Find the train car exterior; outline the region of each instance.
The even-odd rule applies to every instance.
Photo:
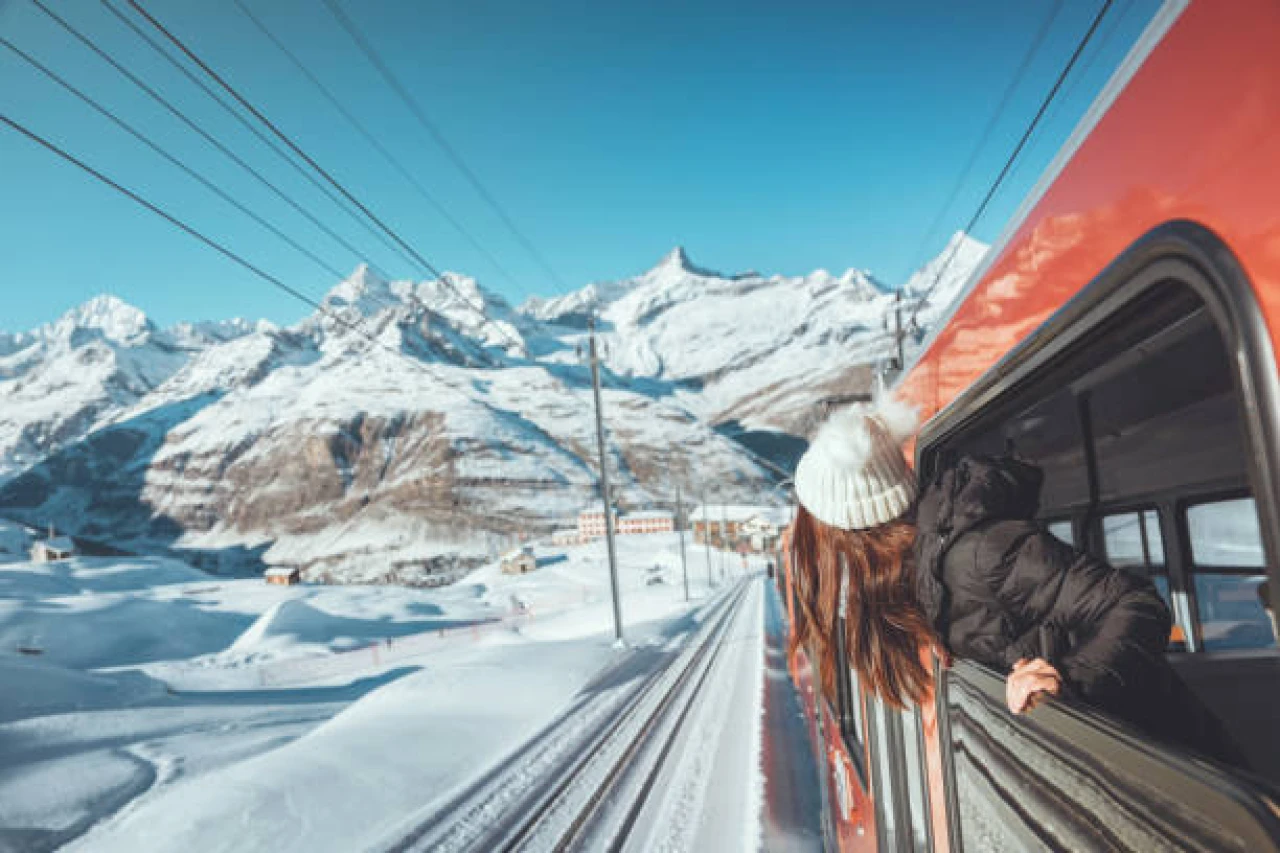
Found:
[[[803,653],[791,664],[812,719],[812,737],[825,764],[828,846],[845,851],[1136,850],[1280,850],[1280,663],[1274,618],[1280,587],[1280,180],[1280,2],[1273,0],[1166,2],[1021,209],[963,295],[894,389],[928,419],[911,453],[923,477],[948,453],[1013,451],[1043,467],[1046,477],[1039,514],[1051,532],[1123,568],[1150,576],[1176,616],[1169,657],[1191,687],[1216,711],[1251,758],[1250,768],[1228,768],[1167,748],[1083,705],[1055,700],[1018,719],[1004,708],[1002,676],[963,660],[937,672],[934,701],[904,714],[862,695],[853,677],[832,696],[821,696]]]

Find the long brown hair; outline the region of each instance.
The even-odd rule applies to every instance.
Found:
[[[800,505],[791,532],[792,581],[796,606],[789,650],[793,654],[806,645],[815,651],[823,685],[829,696],[834,696],[837,665],[836,640],[843,560],[848,569],[846,630],[845,639],[849,666],[857,672],[862,687],[897,709],[929,698],[933,679],[921,656],[922,646],[936,645],[936,635],[917,600],[911,573],[911,550],[916,535],[913,523],[900,519],[865,530],[844,530],[822,523]]]

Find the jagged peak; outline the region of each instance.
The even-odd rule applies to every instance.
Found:
[[[153,325],[144,312],[120,298],[110,294],[101,294],[66,312],[56,321],[45,328],[47,336],[58,338],[66,338],[81,330],[94,330],[107,339],[122,344],[131,343],[153,331]]]
[[[332,288],[325,296],[324,303],[327,307],[340,307],[351,305],[359,307],[361,301],[370,298],[376,300],[390,293],[388,282],[372,270],[367,263],[360,263],[351,274]]]
[[[694,264],[683,246],[677,245],[664,256],[646,275],[650,277],[662,274],[689,274],[710,277],[725,277],[720,273]]]

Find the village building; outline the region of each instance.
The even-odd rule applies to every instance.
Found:
[[[537,566],[536,558],[529,547],[514,549],[503,556],[501,562],[501,569],[503,573],[509,575],[526,574],[535,570]]]
[[[563,528],[553,531],[551,539],[552,544],[556,546],[563,546],[580,544],[583,541],[579,530],[570,528]]]
[[[674,532],[675,528],[675,519],[672,513],[661,511],[644,511],[621,515],[617,523],[617,532],[622,535],[635,535]]]
[[[295,585],[301,583],[302,578],[300,568],[289,566],[274,566],[267,569],[264,575],[266,582],[273,585]]]
[[[578,531],[581,541],[585,542],[604,537],[606,533],[605,515],[602,509],[585,509],[578,514]],[[612,518],[616,528],[618,515],[615,509],[612,513]]]
[[[66,559],[76,555],[77,549],[73,540],[67,536],[54,536],[47,539],[35,542],[31,547],[30,554],[31,561],[37,563],[43,563]]]
[[[640,535],[656,533],[674,532],[676,528],[676,520],[673,514],[665,511],[653,510],[619,513],[615,509],[612,514],[615,535]],[[578,541],[583,543],[606,537],[605,514],[602,509],[588,508],[578,514]]]
[[[782,530],[790,521],[790,512],[784,507],[744,505],[726,505],[712,504],[696,507],[691,513],[694,543],[699,544],[709,544],[713,547],[732,549],[744,547],[756,552],[772,551],[776,546]]]

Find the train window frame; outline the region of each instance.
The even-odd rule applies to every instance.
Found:
[[[1199,576],[1253,577],[1262,576],[1272,583],[1270,579],[1271,562],[1267,556],[1259,518],[1259,539],[1264,542],[1263,566],[1227,565],[1201,565],[1195,557],[1195,544],[1191,536],[1190,513],[1196,507],[1216,504],[1244,499],[1253,499],[1257,511],[1257,498],[1247,490],[1239,489],[1193,495],[1178,502],[1176,506],[1176,517],[1180,545],[1185,554],[1187,592],[1197,647],[1204,652],[1220,654],[1245,651],[1280,651],[1280,638],[1274,636],[1270,646],[1221,646],[1211,649],[1204,636],[1202,612],[1200,605],[1200,588],[1196,581]]]
[[[1172,281],[1190,290],[1206,308],[1228,354],[1246,451],[1252,463],[1246,467],[1249,490],[1257,503],[1273,606],[1280,597],[1280,430],[1280,379],[1270,335],[1250,282],[1228,246],[1203,225],[1187,220],[1176,220],[1159,225],[1133,243],[1075,295],[925,424],[916,440],[916,468],[924,478],[932,474],[940,449],[951,439],[970,430],[1029,386],[1039,383],[1062,355],[1074,351],[1132,305]]]
[[[1028,399],[1027,391],[1064,372],[1062,362],[1109,329],[1170,281],[1189,291],[1205,309],[1226,353],[1245,457],[1244,484],[1256,502],[1272,605],[1280,603],[1280,402],[1280,376],[1270,334],[1251,283],[1229,247],[1204,225],[1187,220],[1174,220],[1155,227],[1129,246],[1065,303],[941,409],[922,427],[915,443],[916,469],[924,480],[933,475],[943,449],[983,425],[1015,413],[1016,401]],[[956,853],[965,849],[959,823],[960,804],[949,708],[950,676],[939,667],[936,677],[935,699],[942,750],[944,798],[949,819],[948,840]],[[1092,470],[1089,506],[1042,507],[1048,517],[1071,512],[1081,548],[1095,552],[1101,545],[1100,513],[1105,505],[1098,492],[1094,449],[1088,449],[1085,462]],[[1161,530],[1171,588],[1188,580],[1189,546],[1185,539],[1185,523],[1180,513],[1161,514]],[[1088,395],[1077,409],[1082,419],[1091,417]],[[1200,651],[1195,631],[1187,638],[1189,651]],[[1198,626],[1196,609],[1192,601],[1190,627]],[[1103,719],[1090,723],[1105,730],[1111,723]]]

